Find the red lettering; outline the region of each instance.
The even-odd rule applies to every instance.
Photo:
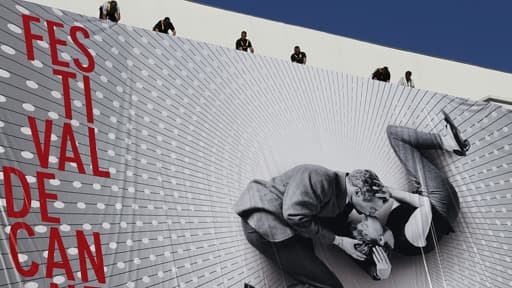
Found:
[[[110,172],[107,170],[100,170],[99,165],[97,149],[96,147],[95,130],[93,127],[88,127],[89,140],[89,144],[91,160],[93,175],[101,177],[110,178]]]
[[[86,257],[88,258],[94,271],[96,275],[96,278],[99,283],[106,283],[105,276],[104,268],[103,255],[101,245],[100,235],[97,231],[93,233],[95,251],[96,253],[96,257],[95,259],[84,233],[80,230],[76,231],[77,244],[80,262],[81,279],[84,283],[89,281],[87,264],[86,261]]]
[[[78,33],[81,33],[85,39],[89,39],[89,32],[85,28],[78,26],[73,26],[70,30],[70,36],[72,41],[83,54],[87,59],[88,63],[87,65],[83,65],[78,58],[74,58],[73,61],[79,70],[85,73],[89,73],[94,71],[95,67],[95,63],[94,58],[92,54],[86,47],[78,38]]]
[[[50,283],[50,288],[59,288],[59,285],[55,283]],[[85,288],[98,288],[100,287],[94,286],[90,286],[86,285],[82,287]],[[75,285],[69,284],[71,285],[66,286],[69,288],[75,288]]]
[[[32,136],[35,146],[36,151],[39,161],[41,167],[47,169],[49,165],[49,158],[51,139],[52,126],[53,122],[52,120],[48,119],[45,121],[44,138],[44,144],[43,142],[44,147],[42,147],[37,126],[36,120],[33,116],[28,116],[28,119],[30,126]]]
[[[53,278],[55,268],[56,269],[60,269],[65,271],[68,280],[73,281],[75,280],[67,254],[60,234],[58,228],[51,226],[50,233],[48,252],[48,258],[46,270],[46,278]],[[56,248],[55,246],[57,246],[60,256],[61,262],[56,262],[55,256]]]
[[[41,23],[40,22],[40,18],[24,14],[22,16],[24,31],[25,40],[26,48],[27,60],[31,61],[35,59],[33,42],[35,40],[39,41],[43,41],[43,36],[38,34],[33,34],[31,28],[31,22]]]
[[[33,277],[37,272],[39,268],[39,264],[33,261],[32,261],[29,269],[25,270],[19,261],[17,243],[17,236],[19,230],[25,230],[28,236],[33,237],[35,234],[33,230],[30,226],[23,222],[18,222],[11,226],[9,236],[10,252],[12,260],[17,271],[21,275],[25,277]]]
[[[85,101],[86,108],[87,122],[92,124],[94,121],[93,108],[91,92],[90,77],[86,75],[83,76],[83,77]]]
[[[71,162],[76,163],[79,173],[84,174],[86,173],[74,135],[72,127],[70,123],[64,123],[63,128],[61,140],[60,151],[59,165],[58,170],[65,171],[66,162]],[[67,156],[67,143],[70,143],[71,149],[74,156]]]
[[[69,79],[76,79],[76,73],[64,71],[63,70],[53,69],[53,71],[54,75],[61,76],[62,78],[63,89],[63,93],[65,112],[65,117],[70,120],[72,120],[72,108],[71,103],[70,88]]]
[[[51,173],[41,172],[37,172],[37,180],[39,196],[41,216],[42,221],[51,223],[60,224],[60,218],[56,217],[49,216],[48,211],[47,204],[47,200],[54,200],[54,201],[58,200],[57,195],[52,193],[48,193],[45,188],[45,179],[55,179],[55,174]]]
[[[61,61],[59,58],[58,51],[58,47],[56,46],[67,46],[67,45],[66,41],[61,39],[57,38],[56,33],[56,28],[64,28],[64,25],[61,23],[49,20],[46,20],[47,27],[48,29],[50,52],[51,51],[52,64],[58,66],[69,68],[70,66],[69,62]]]
[[[24,218],[29,214],[31,205],[31,194],[29,185],[27,180],[23,172],[13,167],[3,166],[4,186],[5,196],[6,200],[7,216],[11,218]],[[24,199],[22,208],[17,212],[14,206],[14,202],[12,182],[11,176],[12,174],[16,175],[22,187],[23,193],[23,199]]]

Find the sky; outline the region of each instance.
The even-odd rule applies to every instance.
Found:
[[[428,0],[416,1],[392,0],[388,1],[358,0],[353,1],[333,0],[301,1],[280,0],[193,0],[196,2],[223,9],[295,25],[398,49],[474,65],[504,72],[512,73],[512,0]]]

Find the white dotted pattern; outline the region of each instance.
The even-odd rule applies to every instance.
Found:
[[[440,131],[440,109],[446,109],[461,126],[462,133],[472,141],[472,150],[466,158],[443,156],[441,165],[459,193],[462,211],[454,233],[440,243],[440,259],[436,253],[427,254],[426,261],[434,287],[507,287],[512,280],[510,258],[512,189],[510,141],[511,114],[505,110],[429,92],[412,90],[308,67],[303,67],[213,46],[120,25],[110,30],[112,24],[62,12],[57,9],[42,8],[42,19],[57,19],[89,28],[92,38],[86,42],[98,65],[91,77],[95,124],[87,124],[81,79],[71,80],[73,121],[64,118],[62,87],[58,79],[47,80],[51,72],[48,43],[40,40],[35,47],[37,61],[27,62],[23,42],[19,22],[5,23],[2,29],[18,42],[0,44],[0,83],[11,89],[0,91],[0,159],[22,169],[33,187],[39,162],[26,118],[27,114],[36,116],[41,140],[45,119],[54,120],[49,165],[58,179],[48,181],[47,189],[59,195],[59,201],[48,201],[49,214],[60,213],[63,223],[57,226],[37,222],[34,229],[40,238],[47,237],[50,227],[57,227],[62,235],[71,236],[80,228],[89,236],[95,231],[100,232],[109,287],[242,287],[245,281],[257,287],[281,287],[281,279],[275,269],[246,242],[239,226],[239,219],[232,211],[232,205],[250,179],[272,177],[297,163],[312,162],[347,171],[356,165],[374,169],[393,185],[406,186],[405,174],[385,139],[385,125],[392,123],[435,132]],[[79,149],[88,175],[78,175],[75,162],[66,166],[67,172],[58,171],[60,128],[68,121],[72,124]],[[96,128],[100,167],[111,172],[111,178],[93,177],[88,148],[87,126]],[[31,3],[6,0],[6,19],[19,19],[19,13],[41,11]],[[74,47],[61,47],[60,58],[66,60],[82,55]],[[19,256],[25,262],[47,256],[47,252],[22,252]],[[23,76],[5,59],[17,59],[24,68],[33,72]],[[69,254],[77,258],[76,244],[68,237],[64,239]],[[0,286],[19,286],[14,277],[3,277]],[[23,287],[44,287],[48,284],[34,280]],[[67,284],[64,275],[51,279],[58,284]],[[3,217],[1,230],[8,233],[10,227]],[[31,209],[37,213],[40,203],[34,199]],[[395,265],[392,277],[400,277],[399,265]],[[418,267],[423,267],[423,262],[410,261]],[[361,287],[370,279],[361,279]],[[80,267],[73,266],[74,274]]]

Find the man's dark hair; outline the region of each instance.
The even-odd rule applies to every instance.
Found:
[[[300,47],[299,46],[295,46],[294,49],[300,49]]]
[[[406,71],[405,75],[409,77],[413,74],[412,73],[411,71]]]
[[[170,18],[169,17],[165,17],[164,20],[164,22],[170,22]]]
[[[357,187],[362,194],[364,201],[369,201],[375,198],[382,198],[385,202],[390,198],[387,192],[383,190],[383,187],[378,176],[373,171],[366,169],[358,169],[353,171],[347,176],[347,180],[349,181],[352,186]]]
[[[117,2],[115,1],[110,1],[110,3],[111,7],[115,7],[113,8],[117,7]]]

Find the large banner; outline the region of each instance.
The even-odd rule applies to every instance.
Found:
[[[512,199],[511,112],[499,106],[342,74],[91,18],[21,1],[5,0],[0,5],[0,248],[0,287],[287,287],[436,287],[512,287]]]

